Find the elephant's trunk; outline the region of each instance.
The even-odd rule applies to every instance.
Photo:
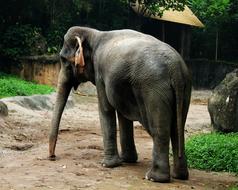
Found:
[[[63,83],[59,83],[58,88],[57,96],[56,101],[54,108],[53,115],[51,123],[51,132],[49,138],[49,159],[51,160],[55,160],[55,150],[57,139],[59,127],[61,117],[66,103],[71,89],[72,87],[72,85],[67,84]]]

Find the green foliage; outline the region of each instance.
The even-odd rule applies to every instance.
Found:
[[[194,168],[205,170],[218,171],[234,172],[234,173],[238,174],[238,133],[223,134],[215,133],[209,134],[203,134],[192,137],[187,141],[186,146],[186,153],[189,167]]]
[[[84,10],[85,12],[90,13],[92,11],[93,7],[92,2],[90,4],[90,1],[80,0],[73,0],[73,3],[76,7],[78,11],[80,10]],[[79,12],[75,13],[78,14],[79,14]]]
[[[123,0],[101,0],[97,1],[93,0],[73,0],[73,7],[74,15],[72,15],[73,21],[73,25],[84,25],[94,27],[98,29],[104,30],[117,29],[124,28],[128,28],[129,12],[129,5],[127,1]]]
[[[238,184],[235,186],[229,187],[228,190],[238,190]]]
[[[40,33],[41,33],[41,29],[36,27],[32,27],[31,25],[23,25],[15,24],[17,25],[10,26],[3,35],[2,38],[2,46],[1,50],[3,55],[6,56],[16,59],[21,56],[27,55],[31,55],[34,53],[32,52],[42,53],[42,44],[38,43],[42,42],[44,47],[45,44],[43,43],[45,43],[43,38]]]
[[[0,73],[0,98],[14,96],[26,96],[36,94],[48,94],[54,91],[55,90],[51,87],[44,85],[42,85],[36,84],[32,82],[28,82],[20,79],[14,76],[5,74],[4,73]]]
[[[19,1],[13,0],[9,0],[8,3],[0,2],[0,36],[2,43],[0,46],[0,55],[2,55],[16,59],[21,56],[28,55],[36,55],[44,53],[58,53],[62,45],[63,37],[69,27],[73,25],[85,25],[97,28],[103,30],[126,28],[133,28],[133,22],[130,22],[130,3],[136,2],[133,0],[69,0],[68,1],[62,0],[25,0]],[[152,0],[147,0],[143,1],[138,1],[154,14],[161,14],[163,10],[168,8],[181,9],[183,6],[186,0],[177,1],[173,0],[160,1]],[[41,33],[46,38],[42,39]],[[42,41],[45,41],[44,45],[42,46]],[[158,8],[162,5],[163,9]],[[8,10],[12,10],[10,14]],[[31,26],[27,24],[31,22]],[[47,41],[47,47],[42,47],[46,45]]]
[[[58,53],[62,45],[63,36],[69,27],[74,25],[87,26],[93,27],[102,30],[107,30],[128,28],[140,30],[142,25],[143,20],[132,11],[130,5],[135,4],[136,0],[44,0],[23,0],[19,1],[13,0],[8,0],[8,4],[0,0],[0,56],[4,55],[16,59],[20,56],[25,55],[36,55],[44,53]],[[214,58],[215,50],[218,50],[218,58],[223,60],[232,61],[238,58],[238,0],[166,0],[162,1],[156,0],[140,0],[138,1],[144,8],[139,12],[162,16],[163,10],[171,9],[180,11],[184,9],[184,5],[188,3],[193,12],[202,20],[206,27],[200,30],[197,29],[193,30],[191,40],[192,38],[191,58]]]
[[[230,2],[230,0],[189,0],[190,5],[197,16],[199,16],[200,20],[201,18],[205,24],[210,26],[211,25],[216,25],[216,27],[219,27],[219,23],[225,22],[223,21],[229,18],[229,9],[231,5]]]
[[[48,29],[46,36],[47,40],[47,53],[49,53],[51,54],[59,52],[60,49],[63,41],[63,37],[67,30],[65,27],[61,26],[54,25],[52,26]]]
[[[238,29],[238,1],[232,0],[189,0],[189,6],[198,17],[205,25],[205,29],[194,29],[192,33],[192,42],[191,53],[193,58],[206,58],[213,59],[215,56],[216,45],[217,45],[218,55],[218,59],[222,60],[233,61],[237,61],[238,59],[237,55],[238,51],[238,35],[237,37]]]
[[[156,0],[129,0],[130,3],[134,3],[135,4],[137,2],[145,7],[145,10],[142,10],[144,13],[147,9],[151,15],[157,15],[162,16],[164,11],[170,9],[174,10],[183,11],[184,9],[184,7],[187,2],[187,0],[162,0],[164,1]]]

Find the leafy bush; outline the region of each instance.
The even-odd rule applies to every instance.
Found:
[[[56,25],[51,26],[48,30],[46,35],[47,41],[47,53],[49,53],[50,54],[59,52],[60,48],[61,50],[61,46],[63,43],[63,37],[67,30],[68,29],[64,26]]]
[[[228,188],[228,190],[238,190],[238,183],[237,185],[232,187]]]
[[[14,96],[24,96],[36,94],[48,94],[54,91],[55,90],[51,87],[44,85],[42,85],[36,84],[32,82],[28,82],[20,79],[14,76],[9,75],[2,73],[0,73],[0,98]]]
[[[44,53],[46,46],[46,42],[44,38],[41,34],[41,29],[36,27],[32,27],[31,25],[20,25],[16,24],[7,28],[6,32],[3,34],[2,39],[2,45],[1,49],[4,56],[10,57],[14,59],[16,59],[21,56],[28,55],[33,55],[40,54]]]
[[[210,134],[205,134],[199,135],[192,137],[187,141],[186,146],[186,153],[189,167],[194,168],[206,170],[216,171],[220,171],[233,172],[238,174],[238,133],[223,134],[217,133],[212,133]]]

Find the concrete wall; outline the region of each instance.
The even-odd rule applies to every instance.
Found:
[[[191,71],[192,72],[193,82],[193,87],[196,89],[212,89],[214,88],[225,78],[226,74],[232,71],[236,68],[238,68],[238,62],[237,64],[228,62],[218,61],[217,62],[209,60],[203,59],[197,59],[195,60],[190,60],[186,61],[186,63]]]
[[[12,61],[0,59],[0,71],[17,75],[24,79],[31,81],[35,81],[41,84],[46,84],[56,86],[57,84],[58,74],[60,70],[59,56],[32,56],[30,57],[25,57],[20,60],[16,61]],[[230,72],[236,68],[238,68],[238,64],[233,64],[225,62],[217,62],[203,59],[190,60],[186,61],[186,63],[190,69],[192,73],[193,79],[193,87],[196,89],[213,89],[217,85],[225,78],[226,74]],[[92,85],[86,85],[82,85],[82,89],[83,93],[90,94],[95,94],[95,89],[91,89]]]
[[[21,58],[20,60],[14,61],[5,59],[1,59],[0,62],[0,71],[16,75],[23,79],[30,81],[34,81],[40,84],[46,84],[54,86],[57,86],[58,74],[60,70],[60,66],[59,57],[57,56],[47,56],[43,55],[45,56],[33,56]]]

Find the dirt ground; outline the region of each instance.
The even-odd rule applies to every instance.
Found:
[[[9,116],[0,119],[0,190],[42,190],[47,189],[68,190],[93,189],[102,190],[153,190],[157,189],[168,190],[173,190],[177,189],[181,190],[194,189],[200,190],[219,189],[225,189],[238,183],[238,177],[231,174],[225,173],[208,172],[190,169],[190,179],[186,181],[174,180],[171,183],[163,184],[151,182],[144,179],[145,173],[149,169],[151,162],[152,140],[143,129],[139,123],[135,123],[135,141],[139,156],[139,161],[135,164],[124,164],[120,167],[112,169],[103,168],[100,163],[103,157],[102,135],[101,134],[97,109],[97,101],[96,97],[90,97],[73,95],[74,106],[70,105],[65,111],[62,118],[59,137],[56,149],[57,161],[50,161],[47,159],[48,153],[48,136],[52,111],[48,109],[52,107],[53,95],[47,100],[47,109],[34,107],[30,109],[27,102],[19,104],[12,99],[3,100],[9,107]],[[205,133],[211,130],[209,125],[210,120],[206,104],[210,91],[195,91],[192,96],[192,100],[186,125],[186,137],[198,133]]]

